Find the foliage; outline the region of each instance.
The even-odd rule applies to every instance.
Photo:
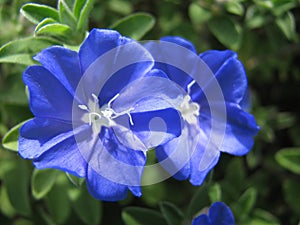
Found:
[[[154,224],[191,224],[192,219],[215,201],[225,201],[233,211],[237,224],[256,225],[298,224],[300,220],[299,202],[300,140],[299,117],[300,113],[299,100],[300,71],[298,64],[300,57],[299,36],[300,0],[224,0],[197,0],[192,1],[176,0],[130,0],[61,0],[57,2],[46,0],[40,0],[34,3],[24,0],[0,0],[1,35],[0,43],[0,135],[3,144],[0,150],[0,223],[17,225],[48,224],[135,224],[139,225]],[[201,52],[208,49],[231,49],[237,51],[245,67],[249,79],[251,110],[261,128],[252,151],[245,157],[238,158],[224,155],[205,184],[199,187],[193,187],[187,182],[181,182],[170,179],[162,183],[143,187],[143,195],[140,199],[129,196],[126,200],[116,203],[98,202],[88,195],[83,181],[69,174],[51,170],[38,171],[33,168],[30,162],[22,160],[17,154],[18,124],[32,117],[28,108],[26,91],[21,76],[25,66],[35,64],[31,57],[49,45],[63,45],[76,50],[92,27],[107,28],[111,27],[135,39],[156,39],[168,35],[177,35],[190,39]]]

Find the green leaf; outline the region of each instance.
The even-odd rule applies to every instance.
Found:
[[[234,1],[229,1],[228,3],[227,1],[225,6],[227,11],[231,13],[239,16],[243,16],[244,12],[244,8],[242,4],[238,2]]]
[[[18,146],[19,130],[22,125],[26,122],[27,122],[27,120],[18,124],[9,130],[4,136],[2,140],[2,145],[6,148],[13,151],[18,151]]]
[[[127,225],[167,225],[166,221],[165,221],[163,216],[160,213],[153,210],[144,208],[136,207],[126,207],[122,212],[122,216],[123,222]]]
[[[51,169],[45,169],[41,170],[35,169],[33,172],[31,182],[32,192],[33,196],[37,199],[41,199],[42,198],[50,191],[54,184],[56,180],[57,176],[59,172],[57,170]]]
[[[279,28],[286,37],[289,40],[293,40],[296,36],[296,30],[295,19],[292,13],[289,12],[276,19],[276,23]]]
[[[85,224],[94,225],[100,224],[100,223],[102,216],[102,207],[101,202],[91,197],[86,188],[85,187],[83,188],[73,188],[68,191],[68,195],[70,199],[73,208],[76,213],[79,217]]]
[[[134,39],[138,40],[144,36],[148,31],[152,29],[155,23],[155,20],[153,16],[149,14],[145,13],[135,13],[120,20],[111,26],[111,28],[116,30],[120,32],[122,35],[130,37]]]
[[[238,214],[239,216],[239,218],[247,218],[249,215],[255,204],[257,196],[257,190],[254,188],[250,187],[244,192],[235,204],[234,210],[237,216]]]
[[[245,23],[247,28],[252,29],[259,28],[265,25],[268,21],[268,17],[261,14],[259,10],[255,5],[252,5],[248,7],[245,17]]]
[[[68,183],[64,174],[65,173],[59,173],[57,177],[55,185],[54,185],[45,198],[47,206],[48,209],[50,214],[56,223],[60,224],[64,224],[71,212],[71,207],[70,202],[68,196],[66,192],[67,186]]]
[[[284,168],[293,172],[297,174],[300,174],[300,148],[298,147],[294,147],[296,148],[289,148],[283,149],[277,152],[275,156],[276,161]]]
[[[87,0],[76,0],[74,6],[73,13],[75,17],[75,18],[79,19],[80,13],[82,9],[86,3]]]
[[[1,213],[10,218],[12,218],[16,213],[15,209],[14,209],[9,200],[9,199],[5,185],[2,185],[0,188],[0,209]]]
[[[209,20],[212,16],[212,12],[207,9],[206,9],[195,3],[191,3],[193,4],[190,4],[188,13],[189,11],[189,16],[193,24],[200,25],[205,22]]]
[[[164,217],[168,224],[169,225],[181,225],[184,218],[184,216],[182,212],[173,204],[169,202],[161,202],[159,205],[161,211]]]
[[[191,218],[193,217],[206,206],[210,205],[210,200],[208,194],[208,185],[202,185],[194,195],[190,203],[187,211],[187,215]]]
[[[69,25],[69,26],[73,28],[73,27],[76,28],[76,20],[75,16],[74,16],[72,11],[64,0],[60,0],[58,6],[59,4],[59,14],[60,22],[63,24]]]
[[[58,42],[48,38],[38,37],[28,37],[30,38],[25,38],[9,42],[1,47],[0,50],[0,63],[15,63],[27,65],[31,65],[35,63],[32,59],[32,56],[39,52],[43,49],[52,45],[57,44],[58,44]]]
[[[81,8],[79,18],[77,24],[77,30],[81,32],[85,32],[87,28],[88,24],[88,18],[91,10],[95,1],[96,0],[87,0],[83,7]],[[77,16],[78,18],[78,15]]]
[[[80,187],[81,187],[85,180],[86,179],[78,177],[66,172],[66,175],[69,180],[74,186],[79,188]]]
[[[20,11],[27,19],[36,24],[38,23],[45,18],[51,18],[57,21],[59,20],[59,18],[58,11],[54,8],[50,7],[46,5],[37,4],[33,3],[29,3],[22,6],[22,7]]]
[[[249,225],[280,225],[279,221],[275,216],[268,212],[264,210],[260,209],[255,209],[250,219],[249,223],[246,224]]]
[[[38,30],[35,31],[36,35],[43,35],[56,36],[61,38],[65,38],[70,37],[72,33],[72,29],[67,25],[58,23],[51,23],[53,24],[48,24],[44,26],[43,26]]]
[[[300,210],[299,206],[300,198],[300,193],[299,191],[300,183],[299,179],[290,179],[286,181],[285,181],[283,186],[284,190],[285,201],[287,202],[289,206],[294,212],[299,218],[300,216]]]
[[[218,40],[225,46],[229,48],[234,50],[238,50],[240,46],[242,37],[242,30],[239,24],[232,20],[231,18],[227,17],[213,17],[208,23],[209,27],[211,31]]]
[[[51,18],[46,18],[39,23],[37,25],[35,28],[35,32],[43,27],[43,26],[54,23],[57,23],[57,21]]]
[[[26,216],[30,216],[31,212],[31,210],[29,198],[28,194],[29,190],[29,175],[30,177],[29,169],[27,166],[26,161],[23,160],[19,158],[12,160],[9,162],[11,166],[9,170],[7,170],[4,176],[4,182],[6,186],[7,190],[7,192],[10,202],[16,211],[20,214]]]
[[[222,193],[221,192],[221,188],[219,184],[217,183],[216,183],[211,186],[209,188],[208,192],[211,203],[219,201],[221,201],[221,197]]]

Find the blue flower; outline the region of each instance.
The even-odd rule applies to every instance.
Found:
[[[153,58],[145,48],[132,40],[122,36],[117,32],[112,30],[94,29],[90,33],[77,52],[58,46],[49,47],[34,57],[41,65],[30,66],[24,71],[23,80],[28,87],[30,98],[30,108],[34,117],[20,128],[19,153],[24,159],[32,159],[35,167],[39,169],[50,168],[58,169],[86,179],[87,188],[95,198],[108,201],[117,201],[125,198],[129,189],[136,196],[141,196],[140,180],[146,160],[146,152],[152,144],[151,140],[142,142],[141,137],[147,133],[149,128],[147,123],[154,117],[163,117],[168,124],[172,121],[179,121],[176,110],[164,106],[158,110],[153,107],[147,110],[142,98],[137,98],[131,83],[138,85],[139,80],[150,73],[153,66]],[[171,128],[166,131],[155,130],[159,133],[167,133],[165,141],[180,135],[179,123],[171,123]],[[126,87],[128,99],[135,98],[138,103],[138,108],[133,101],[126,106],[122,90]]]
[[[237,59],[237,54],[229,50],[222,51],[212,50],[204,52],[198,56],[194,46],[188,41],[179,37],[165,37],[159,43],[155,42],[150,42],[145,45],[156,61],[155,68],[160,70],[165,74],[161,76],[172,81],[181,87],[185,91],[182,95],[173,100],[175,107],[180,113],[182,117],[182,135],[156,148],[156,153],[157,157],[164,167],[175,179],[182,180],[189,179],[193,185],[201,185],[209,172],[218,162],[221,152],[239,156],[247,154],[253,145],[253,138],[257,133],[259,129],[253,116],[243,110],[241,104],[244,99],[247,92],[247,78],[242,63]]]
[[[229,207],[225,204],[222,202],[214,202],[209,209],[208,214],[209,215],[203,214],[202,214],[197,217],[192,221],[192,225],[235,225],[235,223],[233,215]]]

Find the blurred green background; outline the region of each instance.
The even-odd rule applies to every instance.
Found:
[[[45,0],[35,1],[35,3],[47,5],[58,11],[47,8],[38,9],[37,5],[23,5],[29,2],[24,0],[0,0],[0,70],[0,134],[3,144],[0,148],[0,225],[7,225],[57,225],[61,224],[146,225],[160,224],[164,225],[189,224],[195,215],[215,201],[224,201],[231,207],[238,225],[295,225],[300,224],[300,100],[300,49],[299,40],[300,0],[147,0],[67,0],[63,1]],[[31,162],[22,160],[16,152],[17,128],[9,129],[32,116],[28,106],[25,87],[22,81],[22,71],[33,62],[31,57],[45,47],[55,44],[63,45],[76,49],[85,37],[86,31],[95,28],[115,28],[124,35],[140,40],[156,40],[163,36],[174,35],[185,37],[194,43],[200,53],[209,49],[231,49],[238,52],[247,72],[249,83],[250,112],[254,114],[261,129],[255,140],[255,145],[250,153],[244,157],[234,157],[223,154],[219,163],[201,187],[194,187],[186,181],[182,182],[171,179],[155,185],[143,187],[143,195],[140,199],[129,196],[126,200],[115,203],[99,202],[89,196],[84,185],[84,181],[58,171],[50,170],[37,171],[33,169]],[[156,162],[150,150],[148,159],[149,163]]]

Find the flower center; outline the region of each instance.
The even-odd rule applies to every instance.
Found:
[[[87,112],[83,116],[83,121],[89,124],[92,128],[94,132],[100,132],[102,126],[110,127],[117,124],[114,120],[116,118],[123,115],[128,115],[129,119],[131,125],[134,125],[130,112],[134,109],[133,108],[129,108],[129,109],[119,113],[114,111],[111,106],[112,102],[119,96],[119,94],[115,95],[108,103],[99,108],[99,101],[98,97],[94,94],[92,94],[92,100],[89,100],[88,104],[86,105],[78,105],[79,108]]]
[[[189,85],[188,83],[187,90],[188,94],[185,96],[184,97],[179,107],[179,111],[181,112],[183,119],[187,121],[190,124],[195,124],[195,126],[198,122],[198,119],[200,107],[201,106],[197,103],[192,101],[192,100],[189,94],[190,94],[191,88],[195,82],[195,80],[193,80]]]

